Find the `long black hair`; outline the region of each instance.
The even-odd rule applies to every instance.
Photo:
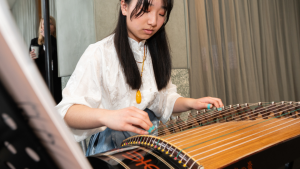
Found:
[[[165,26],[169,19],[170,14],[173,7],[173,0],[162,0],[164,5],[166,8],[166,19],[164,24],[152,37],[148,39],[146,43],[149,48],[153,65],[154,72],[158,91],[166,87],[170,79],[171,75],[171,71],[172,65],[171,61],[170,48],[165,29]],[[120,9],[118,22],[114,32],[115,33],[114,42],[117,54],[120,62],[125,74],[128,85],[133,89],[139,89],[142,83],[139,70],[135,60],[129,43],[127,26],[126,21],[126,16],[123,15],[121,9]],[[152,0],[138,0],[135,8],[130,15],[130,19],[133,17],[137,17],[141,16],[145,13],[152,2]],[[131,0],[125,0],[126,4],[130,4]]]

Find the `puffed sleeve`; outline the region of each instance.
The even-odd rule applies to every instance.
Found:
[[[63,119],[66,114],[68,110],[72,105],[77,104],[83,105],[87,106],[91,108],[97,108],[101,107],[101,89],[100,85],[101,77],[101,71],[100,67],[101,57],[101,48],[94,44],[88,47],[80,59],[76,67],[65,88],[62,93],[63,97],[62,101],[56,106],[56,108]],[[107,127],[102,127],[94,129],[86,130],[81,130],[70,128],[73,133],[76,141],[81,141],[85,139],[89,136],[93,134],[104,130]]]
[[[172,84],[171,80],[170,80],[166,88],[161,90],[155,100],[150,109],[154,111],[157,117],[159,117],[162,122],[165,123],[166,123],[172,114],[174,106],[175,103],[178,98],[182,96],[177,93],[177,89],[176,85]]]

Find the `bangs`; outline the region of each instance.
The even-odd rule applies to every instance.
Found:
[[[135,8],[134,9],[131,14],[130,17],[131,19],[134,15],[136,18],[141,16],[146,12],[147,12],[149,7],[152,3],[153,0],[138,0],[138,1]],[[173,0],[162,0],[163,6],[165,7],[166,13],[166,19],[164,24],[166,24],[168,22],[170,14],[172,10],[173,6]]]

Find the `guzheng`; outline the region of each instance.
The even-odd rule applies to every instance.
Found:
[[[149,135],[139,135],[131,137],[123,141],[122,148],[93,156],[89,159],[94,168],[98,165],[104,168],[142,168],[146,169],[171,168],[205,169],[226,168],[238,169],[267,168],[272,168],[280,164],[284,165],[285,160],[290,160],[292,155],[300,155],[299,147],[300,123],[300,102],[287,102],[283,101],[279,102],[248,104],[240,104],[232,106],[226,106],[221,109],[204,110],[189,114],[185,119],[179,117],[175,120],[171,120],[164,124],[160,123],[159,127],[156,130],[157,136]],[[275,154],[279,154],[278,158]]]

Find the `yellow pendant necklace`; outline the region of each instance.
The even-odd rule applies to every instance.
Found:
[[[146,61],[146,56],[147,52],[146,45],[144,45],[144,54],[142,67],[141,74],[141,81],[142,79],[143,70],[144,64],[145,59]],[[136,94],[136,100],[137,104],[140,104],[142,100],[142,98],[140,90],[138,90]]]

